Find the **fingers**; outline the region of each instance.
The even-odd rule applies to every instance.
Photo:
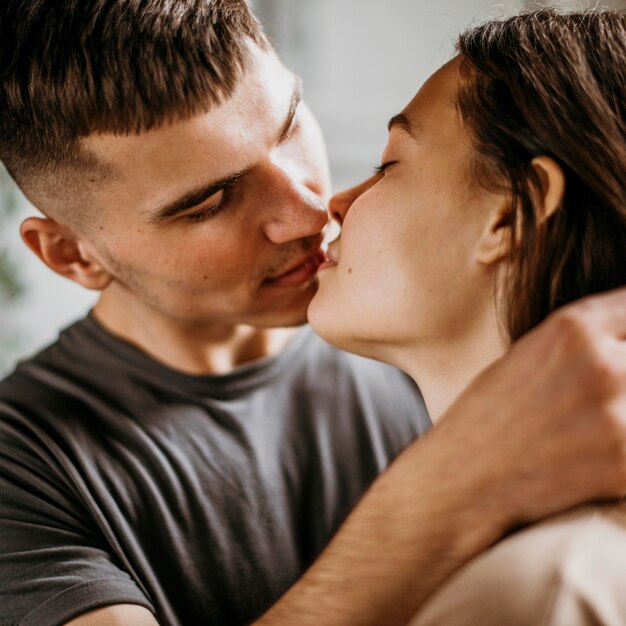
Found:
[[[331,216],[340,224],[342,224],[346,214],[356,199],[376,184],[382,177],[380,174],[376,174],[356,186],[341,192],[335,195],[331,198],[329,208]]]
[[[583,324],[595,333],[601,333],[608,334],[619,340],[626,339],[626,288],[618,289],[585,298],[562,309],[561,318],[571,317],[570,322]]]

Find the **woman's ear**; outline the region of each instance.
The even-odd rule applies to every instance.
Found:
[[[103,291],[111,282],[113,278],[106,269],[89,251],[89,246],[74,233],[51,218],[43,218],[29,217],[21,224],[20,231],[21,237],[29,248],[49,267],[58,274],[68,278],[91,290]]]
[[[510,255],[513,249],[513,233],[512,222],[514,215],[506,198],[499,196],[499,200],[488,214],[487,221],[479,239],[476,253],[478,262],[486,266],[496,263]]]
[[[514,213],[509,205],[502,199],[501,203],[495,206],[490,213],[484,230],[480,238],[477,250],[477,255],[479,262],[485,265],[491,265],[509,256],[516,244],[513,240],[513,226]],[[561,166],[552,158],[545,156],[535,157],[531,162],[540,184],[535,203],[538,225],[545,223],[561,206],[565,190],[565,177]],[[519,238],[521,231],[521,223],[518,222],[515,229]]]
[[[565,175],[560,165],[553,158],[546,156],[542,156],[532,159],[531,164],[539,180],[540,184],[539,194],[537,206],[537,223],[542,224],[552,216],[560,207],[562,203],[565,191]]]

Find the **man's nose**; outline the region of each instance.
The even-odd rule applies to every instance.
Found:
[[[358,185],[336,194],[330,200],[329,210],[331,217],[337,221],[341,226],[347,213],[352,205],[356,200],[360,196],[376,184],[381,178],[382,174],[376,174]]]
[[[269,217],[265,223],[264,228],[265,236],[274,243],[281,244],[296,240],[312,237],[320,234],[328,223],[329,215],[321,195],[322,191],[314,180],[308,180],[305,175],[281,167],[274,163],[271,169],[267,188],[268,192],[266,201],[269,205]]]

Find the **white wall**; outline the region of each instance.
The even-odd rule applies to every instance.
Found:
[[[322,125],[327,140],[336,190],[368,175],[378,161],[386,139],[386,121],[410,100],[423,81],[452,55],[454,38],[466,25],[492,17],[500,17],[519,10],[519,2],[496,2],[488,0],[317,0],[254,0],[253,4],[271,36],[285,64],[304,78],[306,99]]]
[[[302,76],[305,82],[305,98],[320,121],[327,140],[336,190],[352,184],[367,175],[378,160],[386,139],[386,121],[409,101],[423,81],[452,55],[454,39],[464,27],[491,18],[502,17],[526,9],[554,6],[570,9],[597,7],[626,8],[626,0],[386,0],[252,0],[253,5],[273,40],[285,64]]]

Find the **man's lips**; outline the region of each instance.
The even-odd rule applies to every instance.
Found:
[[[313,254],[308,256],[294,264],[284,273],[274,278],[266,279],[265,283],[272,286],[288,287],[301,285],[307,282],[316,274],[318,269],[326,260],[326,255],[320,248]]]

